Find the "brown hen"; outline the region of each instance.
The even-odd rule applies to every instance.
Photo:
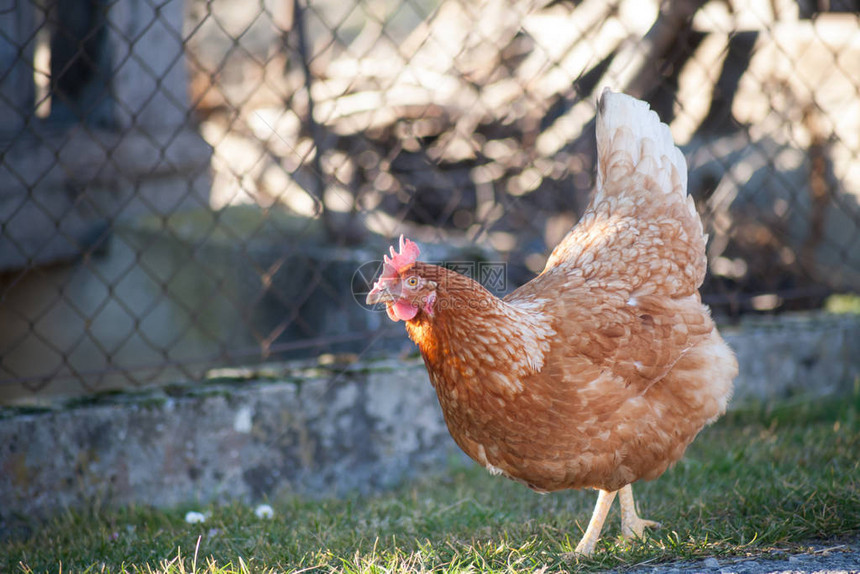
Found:
[[[392,320],[405,320],[408,334],[419,347],[453,439],[472,458],[490,470],[542,491],[591,487],[599,490],[598,503],[576,552],[591,554],[613,499],[619,493],[624,537],[641,536],[645,527],[657,525],[637,516],[630,485],[637,480],[657,478],[679,459],[700,430],[725,412],[737,371],[735,356],[720,336],[698,292],[706,271],[705,236],[691,197],[686,194],[687,167],[667,128],[644,102],[606,90],[600,99],[597,120],[598,176],[593,200],[579,222],[552,252],[541,274],[501,300],[474,281],[448,269],[418,261],[419,247],[401,237],[400,250],[386,257],[383,272],[367,298],[368,303],[384,302]]]

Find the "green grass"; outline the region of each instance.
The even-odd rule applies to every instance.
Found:
[[[665,524],[645,541],[628,544],[619,539],[618,507],[611,512],[595,557],[576,560],[571,555],[596,501],[594,492],[565,492],[542,496],[471,466],[458,465],[389,493],[343,500],[309,501],[300,499],[272,501],[277,515],[271,520],[256,519],[251,508],[237,504],[203,508],[211,514],[204,524],[188,525],[184,521],[185,508],[158,510],[148,508],[94,509],[86,513],[68,513],[35,530],[30,538],[0,544],[0,572],[205,572],[218,573],[304,571],[363,573],[432,571],[524,572],[546,567],[547,571],[588,571],[710,556],[757,555],[778,548],[795,552],[814,542],[832,543],[860,537],[860,399],[860,395],[837,402],[793,404],[774,409],[733,413],[705,431],[688,451],[688,456],[659,480],[634,486],[642,516]]]
[[[835,314],[860,314],[860,296],[849,294],[836,294],[827,298],[824,306],[826,311]]]

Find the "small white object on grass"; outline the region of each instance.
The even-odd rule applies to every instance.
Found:
[[[186,523],[192,524],[203,523],[206,519],[205,515],[199,512],[191,511],[186,513],[185,518]]]
[[[266,504],[262,504],[257,506],[254,512],[257,517],[261,519],[269,519],[273,517],[274,513],[273,509],[270,505]]]

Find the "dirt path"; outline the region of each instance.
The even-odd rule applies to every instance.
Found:
[[[790,554],[783,552],[772,553],[766,556],[751,558],[729,558],[721,559],[711,558],[694,562],[665,563],[652,565],[641,564],[623,572],[627,574],[650,574],[657,573],[664,574],[709,573],[732,574],[860,574],[860,539],[854,542],[828,547],[815,547],[814,551],[801,554]]]

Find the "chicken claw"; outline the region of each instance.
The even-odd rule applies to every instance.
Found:
[[[628,484],[618,491],[621,510],[621,531],[623,538],[628,539],[643,538],[646,527],[653,528],[660,528],[661,524],[657,522],[640,518],[636,511],[632,490],[632,486]]]

